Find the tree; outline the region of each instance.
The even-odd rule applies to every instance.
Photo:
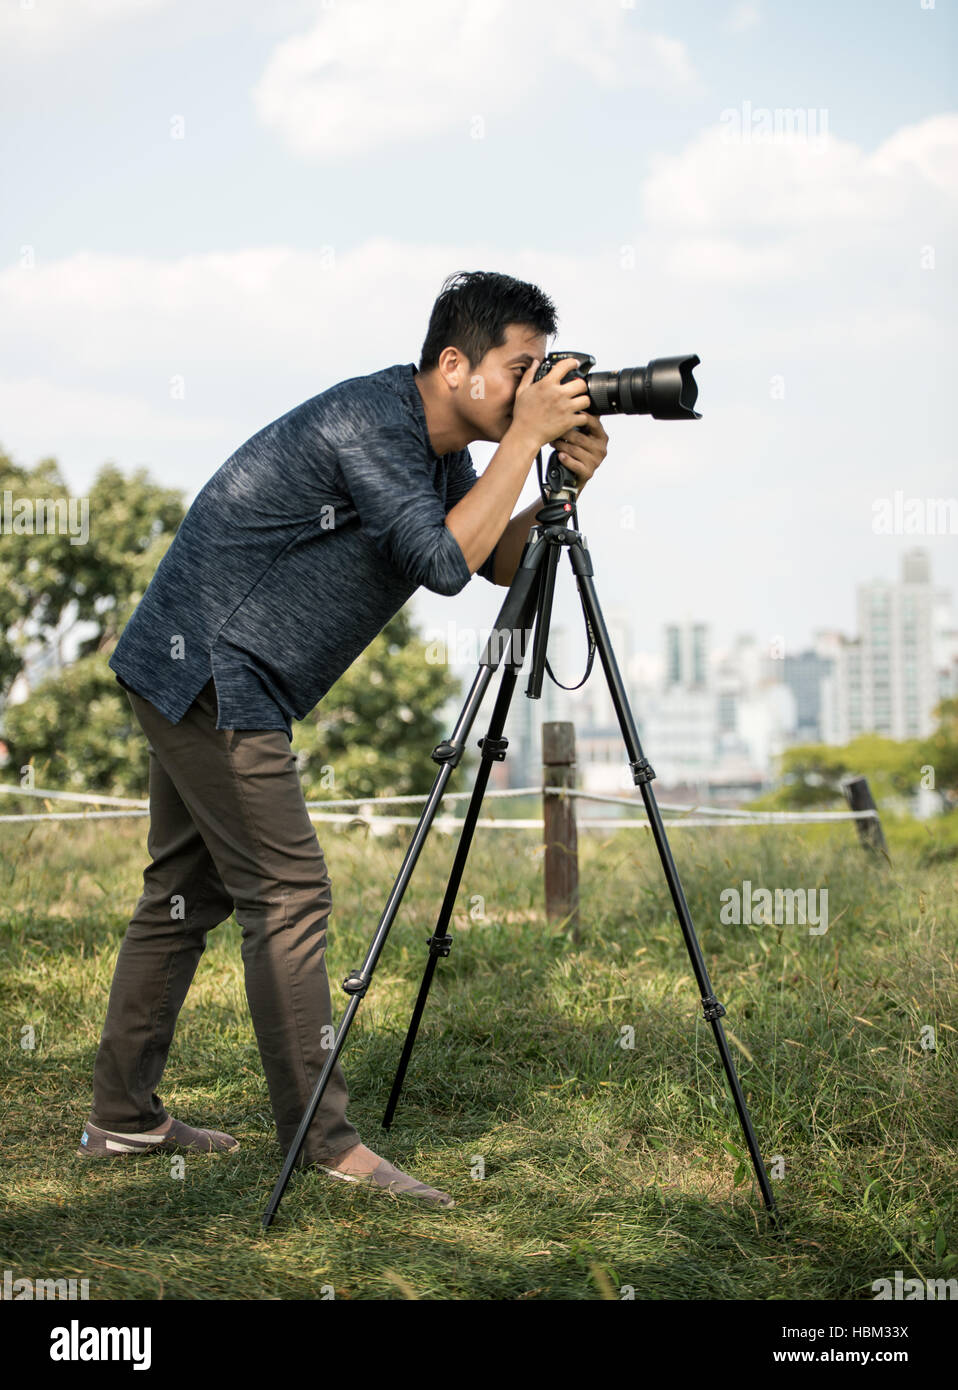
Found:
[[[430,666],[425,660],[426,644],[416,633],[406,608],[397,614],[302,723],[293,723],[293,746],[308,799],[406,794],[429,790],[437,770],[429,755],[444,733],[437,714],[447,699],[458,692],[458,684],[445,667]],[[148,791],[148,747],[127,698],[108,665],[108,648],[77,660],[57,676],[38,683],[26,702],[6,707],[5,730],[15,777],[23,766],[33,764],[35,785],[62,790],[84,790],[143,797]]]
[[[144,468],[127,478],[111,463],[100,468],[88,498],[79,498],[69,492],[54,458],[44,458],[32,469],[22,468],[0,449],[0,495],[9,494],[13,515],[5,515],[5,529],[0,541],[0,697],[5,697],[24,665],[30,640],[56,640],[60,647],[69,630],[82,621],[96,622],[98,631],[81,646],[81,654],[98,649],[115,639],[185,514],[181,493],[152,485]],[[62,525],[50,527],[45,514],[60,504]]]
[[[294,744],[308,800],[412,794],[430,789],[438,769],[429,754],[446,733],[439,720],[440,709],[459,692],[459,684],[447,666],[427,662],[427,645],[415,632],[407,607],[400,611],[332,687],[309,717],[294,727]]]
[[[949,808],[954,808],[958,802],[958,698],[952,697],[941,702],[935,710],[938,726],[934,733],[920,745],[919,756],[921,764],[932,769],[935,789],[941,794]]]
[[[36,787],[145,797],[148,789],[148,746],[126,696],[107,663],[109,652],[104,650],[79,659],[60,674],[38,684],[26,701],[6,707],[4,720],[14,776],[19,782],[21,767],[32,765]]]
[[[862,734],[844,746],[821,745],[797,745],[783,751],[780,762],[781,786],[754,804],[779,809],[799,809],[844,803],[841,787],[842,780],[849,775],[860,774],[867,777],[876,802],[880,803],[884,798],[910,795],[919,784],[922,764],[921,745],[917,739],[898,741],[875,734]]]
[[[23,665],[28,634],[52,636],[62,622],[94,621],[97,631],[79,647],[79,658],[64,671],[37,684],[24,703],[4,707],[3,728],[14,769],[33,764],[35,785],[64,789],[145,796],[148,777],[147,745],[125,694],[107,663],[109,653],[148,585],[185,514],[180,493],[154,486],[143,468],[127,478],[111,464],[100,469],[89,497],[89,536],[74,546],[68,534],[27,530],[3,537],[0,549],[0,694],[5,693]],[[446,666],[428,664],[425,647],[405,609],[395,616],[301,725],[294,726],[294,744],[309,797],[399,795],[429,789],[436,771],[429,754],[442,735],[437,712],[459,687]],[[17,467],[0,451],[0,486],[17,498],[69,499],[55,460],[45,458],[32,471]]]

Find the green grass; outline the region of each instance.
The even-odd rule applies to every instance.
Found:
[[[479,831],[460,895],[451,957],[440,964],[398,1112],[388,1135],[379,1128],[455,842],[432,833],[342,1057],[351,1095],[350,1117],[366,1143],[414,1175],[452,1192],[458,1205],[446,1213],[309,1174],[295,1174],[269,1234],[258,1223],[282,1161],[245,999],[236,920],[214,931],[183,1011],[160,1093],[172,1115],[237,1135],[238,1155],[187,1157],[184,1179],[172,1178],[170,1154],[95,1166],[75,1153],[91,1096],[91,1073],[117,950],[141,885],[145,821],[0,828],[0,920],[4,1169],[0,1261],[17,1278],[89,1278],[91,1299],[316,1299],[331,1285],[337,1299],[576,1300],[618,1298],[625,1284],[641,1299],[870,1299],[876,1278],[958,1278],[955,1027],[957,837],[953,825],[888,827],[893,866],[875,871],[850,826],[673,832],[670,838],[765,1160],[782,1159],[777,1231],[765,1219],[709,1025],[704,1022],[685,947],[647,831],[581,838],[582,939],[545,920],[536,833]],[[328,959],[336,1013],[345,1001],[338,984],[362,959],[403,854],[403,843],[320,829],[335,893]],[[828,887],[830,930],[817,937],[801,926],[720,926],[720,893],[748,878],[757,887]],[[935,1029],[937,1050],[922,1048],[924,1026]],[[484,920],[469,916],[473,897],[483,898]]]

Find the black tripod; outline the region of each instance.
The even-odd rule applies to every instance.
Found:
[[[479,741],[481,760],[435,932],[428,940],[428,959],[383,1122],[390,1127],[438,959],[450,954],[452,938],[447,932],[493,761],[504,760],[508,741],[502,735],[517,679],[524,662],[527,636],[535,624],[532,670],[527,695],[537,699],[541,693],[559,551],[567,546],[587,622],[604,669],[635,782],[641,794],[700,993],[705,1019],[711,1024],[765,1205],[774,1223],[774,1199],[721,1022],[726,1010],[714,995],[651,785],[654,773],[642,749],[594,588],[591,560],[580,533],[568,525],[575,518],[575,476],[561,467],[554,452],[546,476],[552,492],[537,516],[512,583],[479,662],[479,667],[452,735],[432,751],[439,770],[360,971],[353,971],[342,984],[350,1000],[328,1057],[261,1220],[265,1229],[271,1224],[362,997],[367,989],[453,768],[458,764],[484,695],[495,670],[503,660],[505,667],[487,734]]]

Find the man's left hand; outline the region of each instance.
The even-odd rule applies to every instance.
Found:
[[[598,416],[589,416],[586,424],[570,431],[567,435],[551,441],[552,447],[558,451],[560,462],[578,477],[580,492],[607,455],[608,436]]]

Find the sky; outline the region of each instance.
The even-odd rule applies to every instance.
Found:
[[[952,0],[669,1],[442,0],[6,0],[0,6],[0,151],[3,197],[0,297],[0,446],[24,466],[53,455],[74,494],[82,496],[106,461],[182,490],[187,503],[232,452],[267,423],[339,380],[418,358],[432,303],[446,274],[463,269],[501,270],[542,285],[559,307],[559,332],[550,347],[590,351],[601,370],[644,364],[654,357],[697,352],[700,421],[605,416],[611,448],[578,507],[604,609],[629,611],[636,645],[658,651],[665,622],[707,621],[718,646],[744,631],[798,652],[820,627],[855,632],[855,584],[898,576],[902,552],[918,544],[931,551],[934,580],[958,593],[958,534],[876,534],[875,518],[886,499],[955,498],[955,259],[958,194],[958,20]],[[505,593],[476,576],[456,597],[417,593],[413,609],[423,630],[491,626]],[[554,623],[582,632],[569,568],[560,572]],[[480,472],[496,446],[477,442],[470,449]],[[535,499],[534,469],[519,507]]]

